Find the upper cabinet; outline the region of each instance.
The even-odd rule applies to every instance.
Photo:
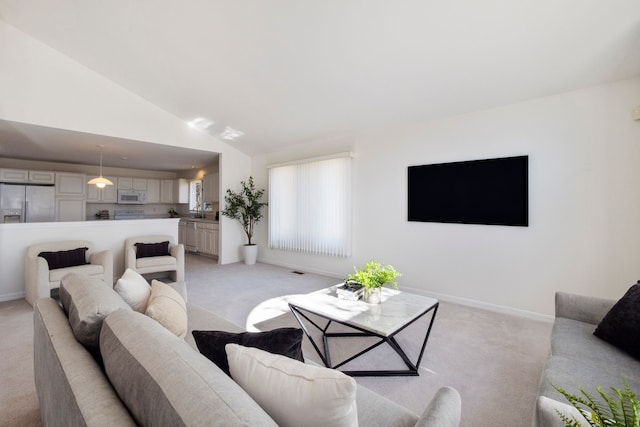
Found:
[[[15,183],[49,184],[55,184],[55,173],[50,171],[34,171],[14,169],[0,169],[0,182]]]
[[[178,179],[174,180],[173,203],[189,203],[189,184],[187,180],[183,178]]]
[[[129,177],[119,177],[117,185],[117,189],[120,190],[132,190],[133,188],[133,178]]]
[[[149,180],[142,178],[133,178],[132,182],[133,190],[140,191],[146,191],[147,189],[147,181]]]
[[[212,173],[204,176],[203,189],[204,202],[207,203],[219,202],[219,173]]]
[[[173,190],[174,184],[172,179],[162,179],[161,182],[160,203],[173,203]]]
[[[64,196],[67,197],[71,196],[75,197],[84,198],[86,193],[87,182],[86,175],[74,173],[66,173],[58,172],[55,179],[56,197]]]
[[[119,178],[106,176],[105,178],[109,180],[115,184],[106,186],[101,189],[95,185],[91,184],[87,184],[86,191],[86,201],[90,203],[117,203],[117,179]],[[87,176],[87,182],[97,176]]]
[[[147,179],[147,203],[160,203],[160,179]]]

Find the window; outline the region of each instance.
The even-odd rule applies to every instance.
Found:
[[[201,213],[203,208],[202,203],[202,180],[191,180],[189,183],[189,210],[197,213]]]
[[[351,153],[345,153],[334,156],[291,163],[271,166],[269,170],[269,248],[294,251],[312,254],[346,257],[351,256]]]

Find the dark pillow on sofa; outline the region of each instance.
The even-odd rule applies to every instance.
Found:
[[[303,334],[302,329],[296,328],[280,328],[269,331],[253,333],[255,332],[234,333],[219,331],[200,331],[194,330],[192,333],[200,353],[207,357],[226,373],[230,376],[228,363],[225,349],[225,345],[230,343],[237,344],[247,347],[254,347],[272,353],[286,356],[299,361],[304,362],[302,351],[302,342]]]
[[[611,309],[596,328],[594,335],[625,351],[634,357],[640,359],[640,280],[628,290],[625,294]]]
[[[43,258],[47,261],[50,270],[87,264],[86,255],[87,247],[82,247],[80,248],[63,251],[54,251],[56,252],[48,251],[39,253],[38,256]]]
[[[136,249],[136,258],[152,257],[159,256],[166,256],[170,255],[169,250],[169,241],[163,241],[165,242],[153,243],[135,243]]]

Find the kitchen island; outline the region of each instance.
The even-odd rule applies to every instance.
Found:
[[[94,243],[96,251],[112,249],[114,257],[114,280],[120,277],[124,271],[124,243],[127,238],[144,235],[162,234],[172,236],[174,241],[178,242],[178,228],[179,218],[165,218],[161,219],[115,220],[69,222],[24,223],[12,224],[0,224],[0,270],[4,274],[0,284],[0,301],[5,301],[24,298],[24,269],[26,248],[31,244],[50,241],[63,240],[88,240]]]

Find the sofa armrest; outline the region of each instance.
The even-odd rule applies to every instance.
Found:
[[[102,265],[104,269],[104,280],[109,286],[113,286],[113,254],[111,250],[103,250],[105,251],[95,252],[89,255],[89,264]]]
[[[36,301],[41,298],[50,297],[50,293],[49,270],[48,263],[43,257],[28,257],[25,263],[25,298],[33,307]]]
[[[599,324],[600,322],[617,301],[615,300],[595,297],[591,297],[561,292],[556,292],[555,299],[555,316],[575,320],[592,324]]]
[[[184,244],[175,244],[170,247],[170,252],[171,256],[175,257],[177,265],[176,270],[176,275],[175,282],[183,282],[185,279],[185,273],[184,269],[185,257]]]
[[[461,399],[457,390],[451,387],[442,387],[437,392],[415,425],[417,427],[458,427],[461,419]]]

